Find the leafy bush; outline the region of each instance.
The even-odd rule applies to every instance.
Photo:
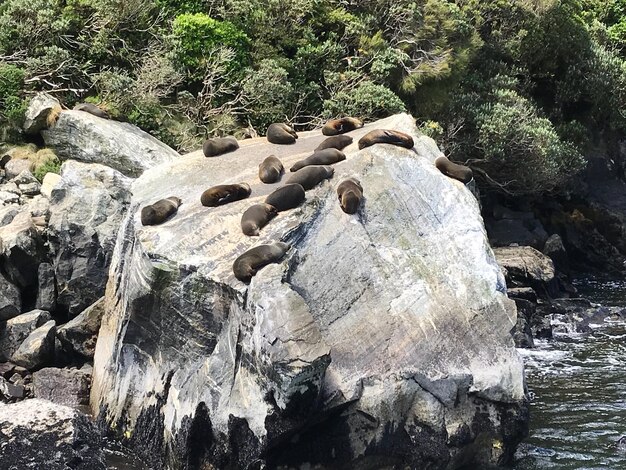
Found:
[[[35,167],[33,175],[39,182],[43,182],[44,177],[48,173],[54,173],[59,174],[62,163],[56,157],[48,160]]]
[[[388,116],[397,113],[405,111],[406,107],[400,98],[388,88],[382,85],[377,85],[370,81],[364,81],[357,86],[352,90],[341,91],[337,93],[329,99],[324,101],[324,115],[329,118],[339,116],[354,116],[366,120],[371,120]]]
[[[205,63],[204,57],[207,50],[211,50],[218,46],[232,47],[236,54],[235,60],[231,63],[233,68],[243,68],[246,64],[246,54],[249,41],[247,36],[233,24],[227,21],[219,21],[201,13],[194,14],[184,14],[177,16],[173,23],[173,33],[175,48],[175,57],[188,71],[191,76],[198,78],[204,73]]]

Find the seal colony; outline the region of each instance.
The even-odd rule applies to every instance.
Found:
[[[352,117],[330,120],[322,129],[322,134],[331,136],[318,145],[311,155],[295,163],[290,169],[292,173],[283,186],[276,189],[267,196],[264,201],[250,206],[241,214],[241,231],[248,236],[258,236],[263,228],[281,212],[295,209],[306,200],[306,192],[334,176],[335,170],[330,165],[346,160],[346,156],[341,150],[352,144],[354,138],[341,134],[363,127],[363,121]],[[233,273],[238,280],[247,283],[260,269],[268,264],[281,262],[291,246],[281,241],[270,244],[262,244],[246,251],[236,259],[233,265]],[[223,184],[210,187],[201,194],[200,201],[204,207],[216,207],[251,197],[252,188],[246,181],[235,184]],[[363,188],[359,180],[353,177],[346,177],[337,185],[336,192],[341,210],[347,214],[356,214],[363,203]],[[141,222],[144,226],[161,224],[175,215],[182,202],[180,198],[172,196],[141,208]],[[409,149],[414,147],[413,137],[397,130],[375,129],[364,135],[358,142],[359,150],[378,144],[389,144]],[[260,163],[258,174],[259,180],[266,185],[279,182],[284,170],[282,161],[271,154]],[[240,144],[232,137],[206,139],[203,146],[203,154],[207,157],[215,157],[238,150]],[[452,162],[444,156],[435,159],[434,165],[445,175],[465,183],[472,181],[472,169]],[[293,144],[298,137],[294,130],[286,124],[274,123],[268,127],[267,140],[272,143],[284,145]]]

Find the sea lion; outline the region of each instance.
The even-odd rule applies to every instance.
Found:
[[[268,195],[265,200],[265,203],[271,205],[279,212],[295,208],[303,202],[305,198],[305,189],[299,184],[287,184],[279,188]]]
[[[322,134],[328,136],[332,136],[345,133],[354,130],[358,128],[362,128],[364,124],[361,120],[351,117],[343,117],[345,118],[336,119],[328,121],[322,129]]]
[[[221,185],[213,186],[202,193],[201,198],[201,205],[208,207],[214,207],[222,205],[249,197],[251,193],[251,187],[246,183],[238,183],[240,184]]]
[[[234,137],[230,136],[229,137],[219,138],[214,138],[208,139],[204,142],[203,147],[203,152],[206,157],[211,157],[218,156],[223,154],[233,152],[239,148],[238,141]]]
[[[337,193],[342,210],[348,214],[355,214],[363,197],[363,189],[359,181],[354,178],[347,178],[340,183],[337,188]]]
[[[449,177],[458,180],[465,184],[469,183],[473,178],[473,172],[469,167],[462,165],[454,163],[444,156],[439,156],[435,161],[435,165],[440,172]]]
[[[338,135],[327,138],[313,151],[315,152],[329,148],[334,148],[340,150],[342,150],[353,142],[353,138],[351,136],[343,135]]]
[[[245,235],[251,236],[255,236],[259,235],[259,231],[273,218],[279,213],[276,208],[266,203],[260,203],[251,206],[242,214],[241,224],[242,230]]]
[[[141,211],[141,221],[142,225],[157,225],[162,223],[176,213],[178,208],[182,202],[180,198],[176,197],[168,197],[168,198],[160,200],[151,205],[143,207]]]
[[[290,177],[286,182],[288,184],[300,184],[306,191],[311,189],[324,180],[332,177],[334,173],[334,169],[329,166],[323,166],[315,165],[302,168],[294,173]]]
[[[328,165],[342,161],[346,159],[346,157],[344,153],[334,148],[330,148],[319,151],[317,151],[308,157],[295,163],[290,169],[291,173],[307,166],[318,165]]]
[[[98,117],[106,119],[110,119],[109,115],[106,111],[95,105],[91,103],[80,103],[75,105],[73,109],[76,110],[86,112]]]
[[[281,144],[293,144],[298,137],[296,132],[289,125],[282,123],[273,123],[268,127],[266,135],[267,139],[270,143]]]
[[[284,170],[283,164],[278,158],[273,155],[271,155],[264,160],[259,166],[259,178],[263,183],[270,184],[275,183],[279,181]]]
[[[410,149],[414,147],[414,143],[413,138],[409,135],[400,131],[380,129],[376,129],[368,133],[359,140],[358,144],[359,150],[379,143],[384,143],[398,146]]]
[[[287,243],[277,242],[272,245],[268,244],[257,246],[247,251],[238,257],[233,264],[233,272],[236,278],[243,282],[248,283],[251,279],[260,269],[269,264],[279,262],[286,254],[290,247]]]

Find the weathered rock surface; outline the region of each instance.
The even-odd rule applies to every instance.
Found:
[[[0,321],[8,320],[18,315],[21,311],[22,302],[21,301],[21,296],[18,288],[14,285],[0,273]],[[0,239],[0,250],[2,247],[2,243]]]
[[[33,399],[9,405],[0,406],[0,468],[6,469],[35,470],[43,469],[50,470],[106,470],[104,455],[100,436],[95,426],[86,415],[72,408],[55,404],[45,400]]]
[[[52,96],[46,93],[38,93],[31,101],[25,113],[24,130],[27,134],[35,134],[48,127],[48,121],[52,113],[57,113],[61,111],[60,102]]]
[[[40,190],[41,194],[49,199],[52,197],[52,191],[54,188],[62,179],[60,175],[55,173],[47,173],[44,177]]]
[[[103,295],[116,236],[130,199],[130,188],[131,180],[117,171],[102,165],[67,161],[61,167],[62,180],[53,189],[50,204],[50,216],[48,230],[58,292],[57,304],[69,312],[70,316],[77,315]]]
[[[184,462],[193,467],[242,468],[265,461],[269,467],[310,465],[373,467],[381,463],[417,468],[457,468],[467,464],[481,466],[507,461],[524,433],[527,420],[522,366],[510,333],[517,320],[514,304],[506,296],[505,280],[488,245],[477,201],[463,184],[442,175],[432,163],[441,154],[431,139],[418,136],[412,117],[400,114],[350,133],[355,143],[345,149],[347,160],[335,165],[335,178],[308,192],[302,207],[281,213],[255,238],[242,235],[239,222],[243,211],[279,186],[259,183],[258,164],[272,152],[287,166],[309,154],[325,137],[318,132],[302,133],[294,146],[272,145],[262,138],[243,141],[238,151],[208,160],[199,151],[147,172],[134,183],[132,204],[118,236],[105,298],[105,312],[96,348],[91,404],[93,412],[151,461],[153,469]],[[284,262],[263,268],[247,287],[234,278],[231,263],[245,250],[257,244],[281,239],[293,245]],[[211,209],[199,205],[200,194],[211,185],[244,181],[253,186],[251,198]],[[378,144],[358,152],[356,141],[373,128],[393,128],[414,135],[416,151]],[[143,227],[139,219],[140,207],[171,195],[184,200],[176,216],[159,226]],[[366,198],[358,214],[350,216],[341,211],[334,188],[346,175],[359,178]]]
[[[45,399],[57,404],[75,407],[89,404],[89,391],[91,378],[90,375],[80,370],[67,368],[56,368],[50,367],[41,369],[33,374],[33,386],[34,396],[37,398]]]
[[[499,264],[504,270],[508,287],[532,287],[538,295],[547,297],[556,295],[558,291],[558,283],[555,277],[555,271],[553,263],[551,259],[537,250],[529,246],[512,246],[495,248],[493,251]]]
[[[53,311],[56,307],[56,287],[54,273],[54,269],[52,265],[48,263],[41,263],[38,268],[38,286],[37,293],[36,308],[48,311]]]
[[[34,163],[27,159],[14,158],[7,162],[5,166],[6,178],[11,179],[17,176],[24,171],[32,171],[34,168]]]
[[[47,146],[53,148],[58,157],[62,160],[72,159],[87,163],[95,163],[102,164],[115,169],[127,176],[136,177],[146,170],[162,163],[171,162],[179,157],[178,153],[149,134],[131,124],[100,118],[86,112],[76,111],[62,111],[55,125],[41,132]]]
[[[14,353],[31,333],[50,320],[50,316],[48,312],[41,310],[33,310],[33,311],[19,315],[5,322],[0,322],[0,361],[8,361]]]
[[[10,281],[23,291],[37,285],[37,276],[38,266],[43,255],[43,241],[33,222],[30,214],[25,211],[17,214],[9,224],[0,228],[0,259],[3,269]]]
[[[94,355],[97,337],[104,311],[104,298],[101,298],[88,308],[69,322],[57,329],[57,336],[61,342],[64,350],[68,353],[81,356],[86,359],[92,359]]]
[[[56,329],[56,324],[54,320],[50,320],[36,329],[25,339],[11,358],[12,362],[31,370],[37,369],[52,362],[54,358],[54,344]]]

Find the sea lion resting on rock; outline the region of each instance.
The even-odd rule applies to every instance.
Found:
[[[328,165],[342,161],[346,159],[346,157],[344,153],[334,148],[330,148],[319,151],[317,151],[308,157],[295,163],[290,169],[291,173],[307,166],[318,165]]]
[[[414,147],[414,142],[412,137],[405,133],[393,130],[377,129],[368,133],[359,140],[358,144],[359,150],[379,143],[384,143],[398,146],[410,149]]]
[[[277,242],[271,245],[267,244],[255,247],[245,252],[236,259],[233,265],[233,271],[236,278],[243,282],[250,282],[251,279],[260,269],[269,264],[279,262],[291,247],[287,244],[282,242]]]
[[[334,173],[334,169],[329,166],[321,166],[315,165],[311,166],[305,167],[297,171],[287,180],[286,184],[300,184],[306,191],[311,189],[324,180],[332,177]]]
[[[267,139],[270,143],[281,144],[293,144],[298,137],[296,132],[289,125],[282,123],[273,123],[268,127],[266,135]]]
[[[305,198],[305,189],[299,184],[287,184],[277,189],[268,195],[265,200],[265,203],[274,207],[279,212],[295,208],[301,204]]]
[[[333,148],[341,150],[348,146],[353,142],[353,138],[351,136],[343,135],[338,135],[327,138],[313,151],[315,152],[329,148]]]
[[[284,170],[283,164],[278,158],[273,155],[271,155],[264,160],[259,166],[259,178],[263,183],[270,184],[274,183],[279,181]]]
[[[353,214],[357,211],[363,197],[363,190],[359,181],[354,178],[347,178],[340,183],[337,188],[337,192],[341,208],[346,214]]]
[[[241,224],[242,230],[245,235],[252,236],[258,236],[261,229],[272,219],[278,214],[276,208],[266,203],[259,203],[248,208],[242,215]]]
[[[109,114],[96,105],[89,103],[80,103],[75,105],[73,109],[76,110],[86,112],[98,117],[106,119],[110,118]]]
[[[214,207],[247,198],[251,193],[251,187],[246,183],[242,183],[238,184],[222,185],[213,186],[202,193],[201,198],[201,205],[208,207]]]
[[[232,152],[238,149],[239,147],[238,141],[233,137],[225,137],[223,138],[214,138],[208,139],[204,142],[203,147],[203,152],[205,157],[211,157],[218,156],[223,154]]]
[[[340,119],[336,119],[328,121],[322,129],[322,134],[328,136],[332,136],[345,133],[362,127],[364,125],[362,121],[356,118],[350,117],[345,117]]]
[[[160,200],[151,205],[145,206],[141,211],[141,219],[142,225],[157,225],[162,223],[177,212],[178,207],[180,206],[182,202],[180,198],[176,197],[168,197],[168,198]]]
[[[472,170],[468,167],[458,164],[451,162],[448,158],[444,156],[439,156],[435,161],[435,165],[439,171],[445,175],[452,178],[460,181],[466,184],[470,182],[473,178],[473,174]]]

